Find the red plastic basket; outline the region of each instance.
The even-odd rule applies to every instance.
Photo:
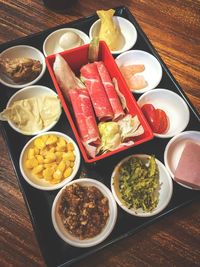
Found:
[[[125,146],[110,152],[104,154],[98,155],[94,158],[90,158],[87,154],[85,149],[81,141],[77,127],[72,115],[68,107],[62,92],[57,82],[53,69],[53,64],[55,60],[55,55],[51,55],[46,58],[46,63],[51,77],[55,86],[57,92],[62,104],[64,110],[71,126],[84,159],[87,163],[91,163],[110,156],[130,148],[131,147],[136,146],[147,141],[151,140],[153,137],[153,133],[142,113],[135,99],[129,89],[124,79],[121,74],[115,61],[108,47],[105,42],[101,41],[99,48],[99,60],[103,61],[110,74],[111,78],[116,78],[118,82],[119,89],[126,99],[127,106],[130,114],[133,115],[137,115],[140,122],[144,129],[144,133],[141,135],[134,138],[134,144],[131,146]],[[80,47],[65,51],[60,53],[67,61],[71,68],[78,76],[79,75],[79,71],[82,66],[88,63],[88,58],[89,44]]]

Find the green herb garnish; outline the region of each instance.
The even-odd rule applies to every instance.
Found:
[[[159,180],[159,171],[154,156],[151,156],[147,161],[136,157],[132,157],[123,163],[119,171],[119,189],[123,200],[125,205],[130,209],[136,209],[134,210],[141,209],[146,212],[150,212],[156,208],[158,204],[158,192],[160,187]]]

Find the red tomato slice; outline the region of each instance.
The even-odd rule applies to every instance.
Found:
[[[144,105],[143,105],[141,109],[151,128],[153,132],[157,132],[157,131],[159,127],[158,121],[156,115],[155,109],[153,105],[151,104],[146,104]]]
[[[167,130],[168,126],[168,121],[166,113],[162,110],[160,109],[156,109],[155,112],[157,121],[159,122],[159,126],[156,133],[162,134],[163,133]]]

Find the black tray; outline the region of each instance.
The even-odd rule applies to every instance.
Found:
[[[48,266],[67,266],[111,244],[136,232],[180,207],[189,203],[199,197],[199,192],[182,187],[174,183],[174,189],[172,198],[168,206],[164,211],[157,215],[149,218],[138,218],[125,213],[122,209],[118,208],[118,217],[116,225],[110,236],[102,243],[94,247],[88,248],[76,248],[67,244],[58,237],[53,227],[51,220],[51,209],[53,201],[58,191],[47,192],[38,190],[31,187],[23,178],[20,172],[18,160],[21,150],[30,137],[22,135],[14,131],[6,122],[2,122],[1,127],[8,146],[9,153],[23,194],[42,253]],[[135,153],[155,154],[156,157],[163,162],[163,156],[165,147],[170,139],[162,139],[154,138],[154,139],[142,145],[137,146],[106,159],[102,160],[95,164],[85,164],[82,160],[80,169],[76,177],[91,177],[103,182],[110,188],[110,179],[113,168],[121,159],[128,155]],[[121,16],[131,21],[137,29],[138,34],[138,38],[134,48],[147,51],[157,57],[161,64],[163,69],[163,76],[158,88],[168,88],[182,96],[189,106],[190,112],[190,122],[185,130],[199,130],[199,119],[198,114],[157,53],[138,24],[133,16],[126,7],[118,7],[116,10],[116,15]],[[23,44],[34,46],[42,51],[42,44],[48,34],[57,29],[64,27],[74,27],[79,29],[88,34],[90,26],[97,19],[95,15],[66,24],[23,38],[18,39],[8,43],[2,44],[0,48],[2,52],[6,48],[16,45]],[[53,130],[65,133],[75,139],[64,112],[59,121]],[[5,107],[7,102],[11,95],[15,93],[15,90],[1,85],[0,96],[0,104],[1,110]],[[47,71],[39,83],[54,89],[53,84]]]

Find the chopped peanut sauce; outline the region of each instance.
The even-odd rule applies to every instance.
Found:
[[[66,187],[62,194],[60,203],[58,211],[63,223],[65,227],[72,235],[77,237],[81,240],[94,237],[100,233],[106,224],[107,220],[109,216],[109,206],[108,199],[94,186],[81,186],[78,184],[73,184]]]

